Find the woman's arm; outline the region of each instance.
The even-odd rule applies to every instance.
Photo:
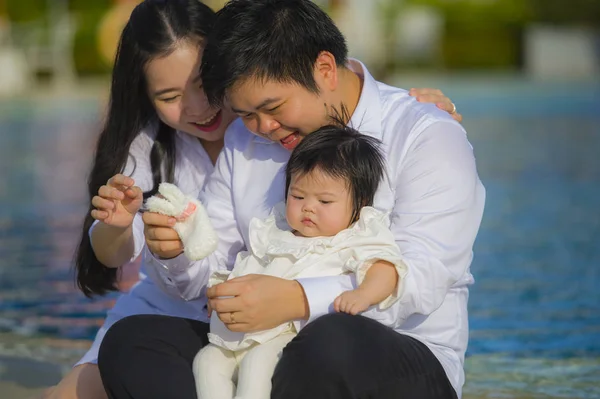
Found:
[[[90,212],[92,216],[96,221],[89,230],[91,244],[97,259],[108,268],[117,268],[132,260],[140,254],[144,243],[143,236],[143,225],[141,216],[138,212],[143,202],[143,190],[149,190],[152,186],[152,173],[150,163],[150,153],[153,143],[153,137],[142,131],[135,139],[130,147],[128,160],[122,174],[118,174],[110,178],[106,184],[100,187],[96,196],[92,197],[92,205],[96,208]]]
[[[90,237],[92,246],[95,254],[98,260],[107,267],[112,268],[117,268],[130,261],[134,253],[134,249],[133,229],[131,225],[124,227],[119,227],[113,226],[103,223],[97,223],[92,227]]]

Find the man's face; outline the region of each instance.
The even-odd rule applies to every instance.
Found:
[[[306,135],[330,123],[327,102],[322,89],[320,94],[316,94],[295,83],[283,83],[271,80],[262,80],[250,78],[237,84],[227,92],[227,99],[236,114],[241,117],[246,127],[253,133],[279,143],[288,150],[292,151]]]

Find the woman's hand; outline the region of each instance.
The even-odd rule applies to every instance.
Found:
[[[91,203],[96,209],[91,210],[91,215],[93,218],[111,226],[124,228],[132,225],[135,215],[143,203],[143,194],[141,189],[135,185],[135,181],[131,178],[121,174],[117,174],[108,180],[107,184],[100,187],[97,195],[93,197]]]
[[[144,233],[147,245],[151,252],[161,258],[168,259],[176,257],[183,252],[183,244],[180,239],[178,233],[172,228],[177,221],[174,217],[146,211],[143,215],[144,227]]]
[[[455,104],[438,89],[422,88],[417,89],[413,88],[409,90],[409,94],[417,99],[417,101],[425,103],[433,103],[439,108],[449,113],[452,117],[454,119],[460,123],[463,119],[462,115],[457,112]]]

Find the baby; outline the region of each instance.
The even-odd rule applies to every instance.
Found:
[[[250,274],[266,274],[288,279],[340,275],[346,273],[355,273],[359,287],[343,293],[334,300],[334,310],[355,315],[374,305],[388,308],[399,296],[407,269],[389,227],[388,216],[372,207],[374,196],[385,169],[383,158],[378,148],[378,141],[347,127],[328,126],[308,135],[294,150],[286,167],[286,202],[274,207],[271,216],[265,220],[253,219],[250,224],[248,252],[239,253],[232,272],[215,272],[209,282],[210,286],[235,277]],[[244,334],[230,331],[218,317],[211,317],[210,344],[201,350],[193,362],[199,399],[266,399],[270,397],[272,375],[284,347],[293,339],[300,327],[298,322],[286,323],[269,330]]]

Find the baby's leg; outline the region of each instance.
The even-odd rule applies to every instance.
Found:
[[[237,366],[237,362],[235,356],[232,352],[212,344],[209,344],[199,351],[194,360],[193,364],[193,368],[198,396],[198,399],[233,399],[236,387],[233,381]]]
[[[271,381],[276,365],[280,358],[283,348],[297,335],[294,333],[285,333],[263,344],[257,345],[248,351],[240,363],[237,388],[235,399],[266,399],[270,398],[271,386]]]

